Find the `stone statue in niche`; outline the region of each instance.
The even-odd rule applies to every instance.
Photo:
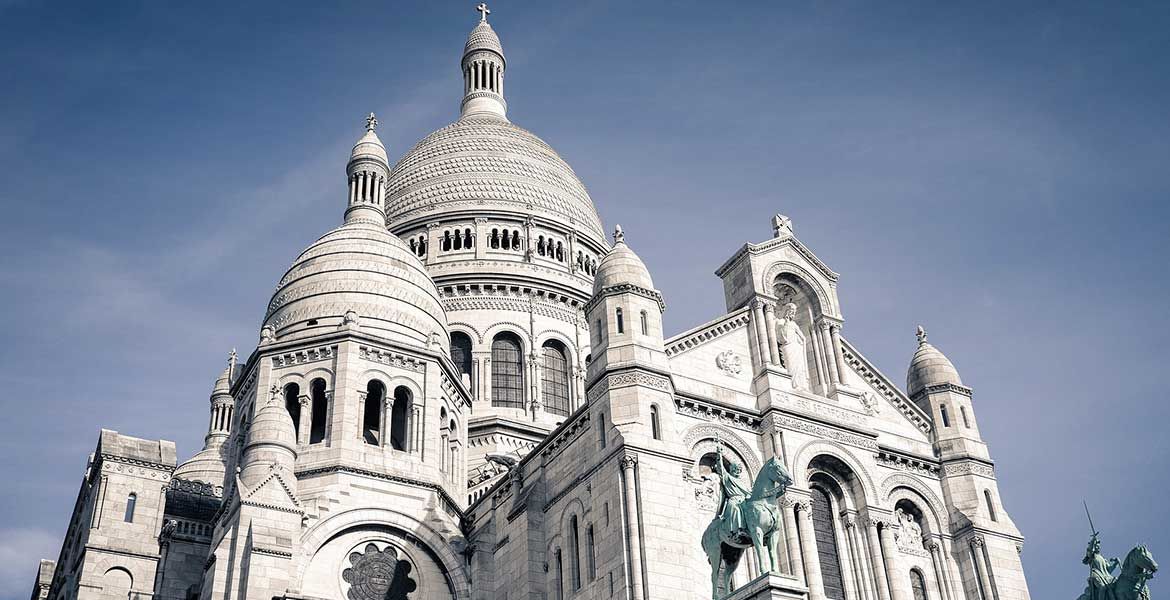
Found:
[[[922,531],[921,527],[913,515],[900,508],[896,509],[896,517],[901,533],[897,538],[898,545],[903,548],[913,550],[922,550]]]
[[[777,321],[777,338],[783,362],[792,379],[792,384],[795,389],[809,389],[808,372],[805,349],[806,339],[796,319],[796,304],[789,302],[784,307],[783,317]]]

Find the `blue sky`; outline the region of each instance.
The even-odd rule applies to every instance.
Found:
[[[667,298],[667,330],[677,332],[721,314],[723,293],[713,271],[742,243],[769,238],[769,217],[778,211],[792,216],[798,236],[840,274],[846,336],[900,385],[915,345],[914,326],[921,322],[975,390],[975,409],[995,460],[1005,505],[1028,539],[1023,556],[1033,598],[1075,597],[1083,587],[1084,498],[1092,508],[1109,554],[1143,541],[1165,562],[1170,555],[1164,497],[1170,490],[1170,417],[1164,383],[1165,353],[1170,162],[1170,6],[1160,3],[620,2],[507,2],[492,3],[492,19],[508,54],[510,118],[552,143],[586,183],[607,226],[621,223]],[[456,118],[461,88],[457,61],[477,15],[469,2],[240,3],[0,1],[0,313],[9,316],[0,350],[3,419],[0,513],[0,598],[27,598],[39,557],[54,557],[99,427],[176,441],[184,457],[200,448],[211,386],[232,346],[249,353],[273,285],[302,247],[339,222],[345,198],[344,162],[368,112],[377,111],[392,161],[422,136]]]

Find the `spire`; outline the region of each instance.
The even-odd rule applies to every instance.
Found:
[[[500,40],[486,19],[491,12],[485,3],[481,3],[475,8],[480,14],[480,20],[470,33],[466,42],[461,62],[464,82],[464,94],[461,106],[461,116],[474,114],[494,116],[506,119],[506,102],[504,98],[503,87],[506,64]]]
[[[379,123],[375,115],[371,112],[366,119],[365,133],[354,146],[346,169],[349,183],[348,203],[345,218],[347,223],[358,219],[371,220],[381,224],[385,223],[384,201],[386,180],[389,174],[388,160],[385,148],[375,131]]]

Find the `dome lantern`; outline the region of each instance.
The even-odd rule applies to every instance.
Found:
[[[486,19],[490,12],[486,4],[480,3],[475,9],[481,13],[481,20],[470,33],[466,42],[461,62],[464,84],[464,94],[461,106],[461,114],[485,113],[506,119],[506,103],[503,92],[504,74],[506,63],[499,38]]]
[[[384,222],[385,216],[384,204],[386,184],[389,173],[389,165],[385,147],[375,132],[379,122],[372,111],[366,119],[366,132],[354,145],[346,168],[349,194],[345,219],[347,223],[353,220],[366,219],[379,223]]]

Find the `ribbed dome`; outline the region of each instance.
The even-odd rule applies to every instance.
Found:
[[[268,399],[257,411],[249,427],[246,449],[256,446],[276,446],[287,449],[295,454],[296,448],[296,433],[291,417],[285,408],[278,402],[273,399]]]
[[[627,246],[619,226],[616,242],[612,249],[603,257],[598,266],[594,281],[593,292],[595,296],[604,289],[614,286],[628,284],[651,290],[655,289],[654,284],[647,268],[643,262],[632,249]]]
[[[373,129],[368,129],[364,135],[355,144],[351,152],[350,162],[363,158],[369,158],[378,160],[387,166],[389,163],[385,147]]]
[[[927,341],[925,332],[920,326],[919,331],[919,346],[912,358],[907,375],[907,395],[912,398],[924,389],[930,386],[948,383],[962,386],[963,384],[957,370],[945,355]]]
[[[346,224],[324,235],[301,254],[281,280],[268,306],[264,324],[274,329],[277,340],[282,341],[335,330],[344,324],[347,311],[356,313],[362,330],[416,345],[427,345],[435,334],[442,338],[438,341],[444,349],[450,343],[447,322],[435,285],[419,260],[402,241],[373,219],[352,219]]]
[[[485,20],[479,22],[475,28],[470,32],[464,50],[464,55],[480,50],[485,50],[497,53],[502,59],[504,56],[502,46],[499,38],[488,22]]]
[[[584,186],[569,166],[548,144],[530,132],[501,118],[479,113],[467,116],[429,135],[413,147],[393,168],[388,185],[387,216],[391,226],[404,220],[466,208],[486,213],[503,211],[523,215],[534,212],[570,226],[600,243],[605,239],[598,213]]]
[[[217,486],[223,485],[226,467],[222,444],[212,447],[206,448],[201,451],[175,469],[172,477],[190,481],[198,481]]]

